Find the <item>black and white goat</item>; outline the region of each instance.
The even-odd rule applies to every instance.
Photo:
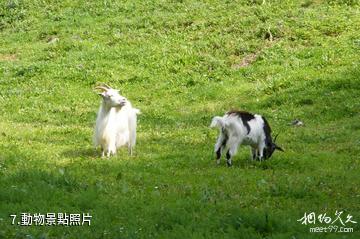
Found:
[[[98,111],[95,128],[94,139],[95,147],[100,146],[102,150],[102,157],[106,156],[109,157],[116,154],[117,148],[126,145],[128,146],[129,154],[132,155],[136,140],[137,114],[141,113],[137,108],[133,108],[129,100],[119,94],[119,91],[104,84],[94,88],[101,91],[98,93],[102,98],[102,103]]]
[[[212,120],[210,127],[217,127],[221,130],[215,146],[215,150],[217,163],[220,163],[222,152],[226,151],[227,166],[231,166],[232,162],[231,163],[232,158],[237,152],[239,145],[251,145],[252,160],[258,159],[261,160],[270,158],[273,153],[276,149],[282,151],[284,150],[275,144],[276,136],[273,142],[271,134],[271,129],[267,121],[263,116],[242,111],[228,111],[223,117],[215,116]]]

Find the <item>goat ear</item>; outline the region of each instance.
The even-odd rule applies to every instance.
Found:
[[[284,152],[284,150],[280,147],[276,145],[275,144],[275,149],[279,150],[280,151]]]

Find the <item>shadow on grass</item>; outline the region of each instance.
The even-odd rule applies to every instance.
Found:
[[[293,103],[295,108],[301,109],[304,118],[315,120],[337,121],[343,118],[347,118],[357,116],[359,103],[358,102],[360,88],[358,79],[360,74],[360,70],[349,66],[348,68],[340,71],[336,74],[325,73],[319,78],[311,80],[297,79],[303,81],[303,84],[295,84],[287,89],[283,90],[279,89],[273,91],[266,101],[263,101],[260,105],[260,107],[265,109],[270,108],[280,108],[284,106],[288,106],[289,102]]]
[[[77,149],[72,149],[64,151],[61,155],[64,157],[69,158],[96,158],[100,156],[100,151],[97,150],[93,148],[75,148]]]

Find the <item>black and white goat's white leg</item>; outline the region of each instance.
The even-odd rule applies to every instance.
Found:
[[[227,162],[227,166],[232,166],[232,157],[237,153],[238,147],[239,146],[241,142],[236,138],[230,138],[232,139],[228,140],[228,143],[226,148],[228,149],[226,155]]]
[[[217,164],[221,163],[220,162],[221,156],[225,146],[226,146],[227,141],[227,137],[225,135],[221,134],[219,135],[221,136],[219,136],[215,145],[215,149]]]
[[[258,156],[260,161],[264,160],[264,155],[263,155],[265,147],[265,143],[260,143],[258,146]]]
[[[256,147],[251,147],[251,150],[252,160],[256,160],[258,155],[258,151]]]

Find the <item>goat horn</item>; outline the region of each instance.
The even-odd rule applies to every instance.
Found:
[[[97,86],[93,89],[106,91],[109,89],[103,86]]]
[[[101,83],[101,87],[102,86],[108,89],[112,89],[113,88],[108,85],[104,83]]]
[[[277,138],[279,134],[279,133],[275,136],[274,141],[275,143]]]
[[[275,148],[280,151],[284,152],[284,150],[280,147],[276,145],[275,144]]]
[[[104,88],[108,90],[108,89],[112,89],[113,88],[108,85],[102,82],[100,82],[100,84],[99,82],[95,88],[97,87],[100,88],[100,87]]]

